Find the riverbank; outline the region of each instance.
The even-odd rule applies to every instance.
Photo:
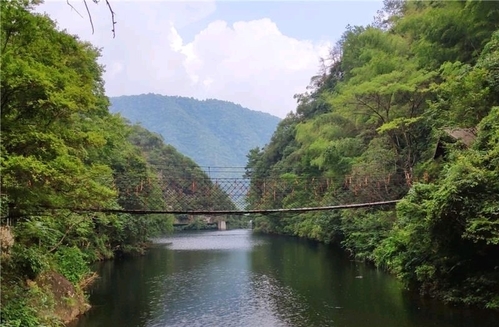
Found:
[[[114,252],[108,251],[106,256],[102,255],[93,255],[99,260],[91,261],[78,248],[61,247],[55,251],[43,250],[42,248],[24,247],[21,243],[16,243],[10,226],[2,226],[0,230],[1,250],[1,297],[2,301],[0,326],[4,327],[21,326],[31,327],[46,326],[59,326],[67,324],[76,320],[91,308],[86,292],[99,277],[90,267],[97,261],[111,261],[117,258],[130,257],[144,255],[153,244],[152,242],[141,242],[131,246],[117,247]]]

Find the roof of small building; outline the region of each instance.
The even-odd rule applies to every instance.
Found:
[[[443,131],[453,138],[462,142],[467,146],[470,146],[475,139],[476,137],[476,132],[477,132],[475,128],[444,128]]]

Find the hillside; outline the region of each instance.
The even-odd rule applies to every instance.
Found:
[[[104,208],[121,211],[203,208],[217,207],[233,209],[234,205],[193,161],[162,142],[161,137],[138,126],[127,124],[123,118],[109,112],[102,82],[102,70],[98,64],[99,50],[60,29],[48,16],[34,13],[30,1],[2,1],[0,36],[3,44],[0,60],[2,66],[0,114],[2,141],[0,162],[2,173],[0,181],[0,326],[64,326],[89,308],[84,289],[95,276],[90,267],[92,262],[124,255],[143,253],[152,237],[173,230],[174,216],[165,214],[138,215],[121,212],[104,212]],[[200,195],[192,190],[192,184],[211,190]]]
[[[312,78],[309,92],[300,96],[296,112],[280,122],[268,146],[250,153],[249,164],[253,186],[249,198],[250,208],[269,208],[325,206],[348,203],[362,203],[400,199],[397,206],[327,212],[313,212],[296,215],[267,215],[254,219],[255,229],[274,234],[289,234],[340,245],[357,260],[369,261],[399,277],[406,286],[423,294],[449,302],[499,309],[499,2],[469,1],[385,1],[385,9],[371,26],[348,26],[331,55],[328,67]],[[293,192],[274,193],[258,187],[263,178],[285,178],[293,183]],[[322,180],[328,191],[309,192],[310,180]]]
[[[211,99],[202,101],[190,98],[152,94],[114,97],[110,99],[112,104],[110,111],[119,113],[133,123],[139,123],[146,128],[162,135],[166,143],[173,145],[178,151],[191,158],[202,167],[245,167],[247,160],[246,156],[250,149],[258,146],[262,147],[268,142],[280,119],[269,114],[250,110],[234,103]]]

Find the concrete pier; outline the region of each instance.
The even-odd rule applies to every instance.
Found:
[[[227,229],[226,225],[226,221],[221,220],[217,222],[218,231],[219,230],[225,230]]]

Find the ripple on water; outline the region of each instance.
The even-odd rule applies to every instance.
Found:
[[[177,327],[199,326],[216,327],[222,326],[273,327],[299,326],[299,321],[303,321],[303,315],[307,310],[306,306],[293,293],[292,289],[279,285],[278,281],[269,276],[253,274],[246,279],[246,288],[239,285],[233,285],[233,293],[228,296],[223,289],[219,293],[211,291],[209,296],[198,293],[195,288],[184,287],[175,289],[175,294],[172,294],[173,288],[169,289],[168,285],[182,285],[184,281],[191,280],[194,276],[187,274],[174,274],[161,284],[163,290],[161,298],[157,298],[153,305],[159,305],[161,314],[150,320],[147,326],[154,327],[166,326]],[[167,300],[170,296],[176,299],[174,304]]]
[[[254,235],[249,230],[183,233],[156,240],[160,247],[149,252],[146,256],[131,260],[118,261],[106,266],[109,270],[102,270],[107,289],[96,292],[103,300],[81,322],[80,327],[105,327],[109,326],[132,327],[185,327],[189,326],[226,327],[310,327],[314,326],[351,327],[436,327],[465,326],[474,327],[497,326],[497,315],[462,313],[455,310],[443,312],[440,306],[435,308],[429,303],[402,297],[397,285],[385,275],[367,267],[352,264],[326,248],[297,240]]]
[[[211,231],[203,232],[185,232],[173,235],[172,237],[160,238],[153,240],[157,244],[165,244],[170,250],[251,250],[254,246],[261,245],[263,241],[251,238],[251,231],[247,230],[232,230],[228,231],[221,231],[215,232]],[[194,239],[193,235],[197,236]]]
[[[224,257],[214,257],[212,252],[201,265],[191,265],[186,271],[177,266],[179,270],[150,280],[152,293],[149,302],[156,312],[146,325],[151,327],[170,326],[174,327],[193,326],[249,326],[277,327],[294,326],[291,322],[306,309],[296,301],[296,295],[292,295],[292,289],[281,286],[273,277],[253,272],[246,266],[247,254],[256,246],[264,244],[262,240],[251,236],[251,230],[236,230],[232,231],[185,233],[155,240],[159,244],[167,244],[168,249],[175,251],[231,250]]]

